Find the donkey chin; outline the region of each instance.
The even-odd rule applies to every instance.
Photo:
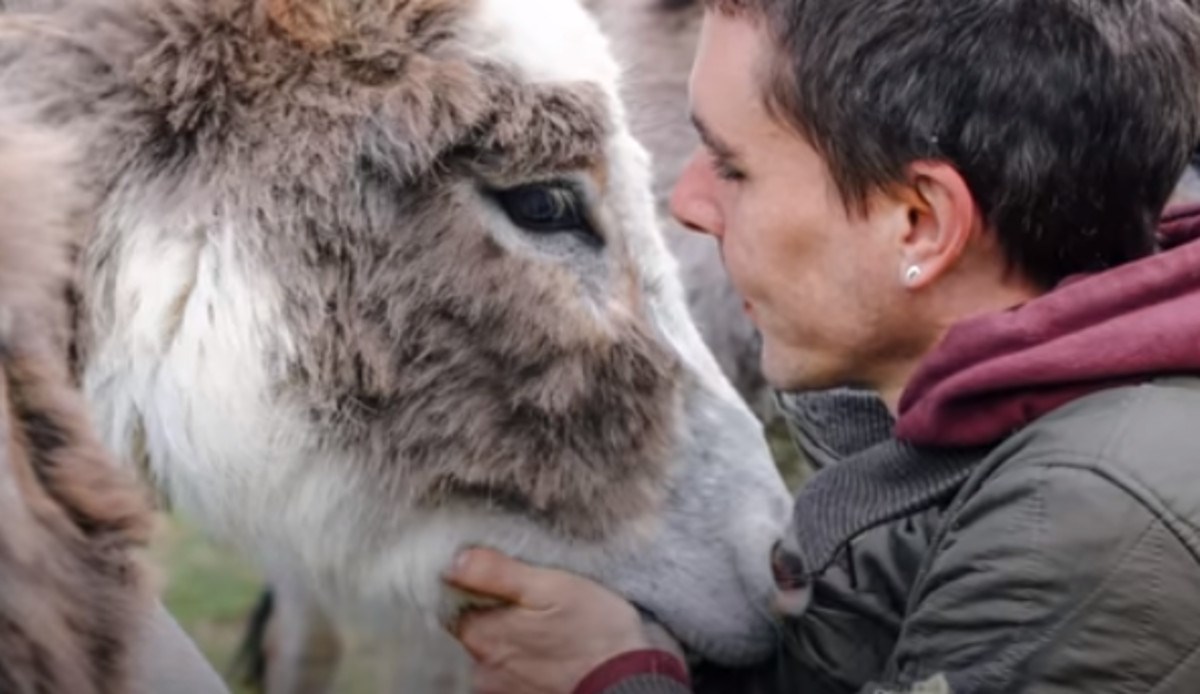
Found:
[[[514,357],[532,362],[497,371],[466,343],[447,351],[450,365],[436,378],[404,368],[384,379],[391,384],[367,402],[360,383],[304,379],[287,345],[311,345],[294,338],[267,291],[248,291],[239,283],[254,275],[226,270],[219,296],[229,321],[222,332],[185,321],[173,336],[174,356],[161,362],[125,360],[126,347],[98,350],[85,379],[102,430],[124,459],[143,460],[147,474],[180,512],[256,557],[273,575],[297,578],[336,611],[350,613],[385,630],[413,609],[432,626],[451,620],[472,598],[450,591],[440,579],[461,548],[488,546],[532,563],[572,571],[612,588],[658,620],[698,657],[729,666],[760,660],[775,647],[770,549],[790,515],[789,497],[766,446],[761,425],[725,379],[689,323],[664,338],[631,327],[609,343]],[[203,368],[201,364],[240,364],[240,368]]]
[[[540,565],[560,568],[589,577],[630,599],[643,613],[666,626],[695,656],[730,666],[758,661],[777,647],[774,617],[768,612],[775,591],[769,564],[770,547],[787,519],[790,506],[775,477],[729,464],[724,452],[748,456],[767,456],[759,438],[736,439],[740,423],[753,433],[757,422],[745,411],[715,414],[727,405],[714,400],[706,405],[694,404],[689,409],[709,409],[713,418],[722,420],[721,428],[684,425],[679,449],[695,465],[676,465],[661,505],[644,515],[617,524],[602,538],[570,536],[527,514],[460,509],[414,514],[401,538],[377,559],[377,573],[358,587],[382,598],[379,604],[411,603],[430,619],[445,623],[465,608],[481,605],[477,597],[446,590],[439,578],[459,548],[485,545]]]
[[[575,491],[470,479],[470,466],[449,451],[446,474],[416,494],[411,480],[387,482],[361,471],[372,467],[356,459],[362,451],[279,434],[252,441],[229,439],[231,451],[207,451],[206,460],[220,460],[254,451],[262,454],[255,465],[238,465],[239,473],[180,475],[186,466],[165,462],[161,479],[182,511],[199,516],[204,525],[237,542],[273,569],[304,578],[335,612],[346,613],[385,632],[405,611],[416,611],[432,629],[452,621],[462,610],[487,603],[448,588],[441,578],[460,549],[487,546],[537,565],[559,568],[586,576],[619,593],[674,634],[694,657],[730,666],[759,661],[776,648],[770,549],[790,515],[788,496],[770,461],[759,422],[723,382],[710,386],[692,377],[671,400],[672,428],[663,451],[662,478],[602,474],[603,483]],[[287,438],[304,443],[305,452],[277,445]],[[413,470],[412,460],[397,459],[392,470]],[[307,456],[317,462],[299,468],[292,463]],[[585,477],[584,461],[570,459]],[[192,439],[212,442],[214,437],[193,434]]]

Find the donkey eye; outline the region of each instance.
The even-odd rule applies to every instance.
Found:
[[[584,202],[578,192],[569,185],[551,183],[547,184],[530,184],[493,192],[498,203],[513,223],[529,232],[546,233],[575,232],[591,237],[594,242],[599,240],[587,218]]]

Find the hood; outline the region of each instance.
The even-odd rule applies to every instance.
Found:
[[[1072,277],[1044,295],[1012,309],[957,323],[917,370],[900,400],[895,437],[917,445],[958,447],[992,445],[1041,416],[1077,398],[1107,387],[1138,382],[1165,374],[1200,373],[1200,209],[1200,205],[1173,209],[1164,215],[1160,228],[1161,253],[1099,273]]]

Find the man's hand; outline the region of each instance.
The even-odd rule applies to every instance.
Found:
[[[451,629],[477,663],[474,682],[476,694],[570,694],[579,682],[595,668],[620,653],[652,647],[636,610],[626,601],[597,584],[565,572],[535,568],[490,550],[476,549],[461,554],[445,580],[458,589],[501,601],[509,606],[468,613]]]

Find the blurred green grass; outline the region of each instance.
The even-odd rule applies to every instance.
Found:
[[[157,568],[163,572],[166,583],[163,598],[165,606],[196,643],[206,658],[225,679],[233,694],[256,694],[254,690],[229,677],[230,666],[241,643],[246,622],[258,599],[263,585],[259,571],[234,551],[216,544],[188,522],[172,516],[165,516],[150,554]],[[387,690],[386,684],[392,675],[391,660],[404,654],[389,653],[390,644],[372,643],[357,634],[350,634],[334,689],[339,694],[377,694]]]
[[[191,526],[174,517],[163,517],[151,555],[156,566],[165,572],[166,585],[163,597],[167,609],[195,641],[207,659],[222,675],[227,671],[241,639],[246,620],[257,599],[262,583],[258,572],[233,552],[216,545]],[[249,690],[231,684],[231,689],[239,694],[249,694]]]

